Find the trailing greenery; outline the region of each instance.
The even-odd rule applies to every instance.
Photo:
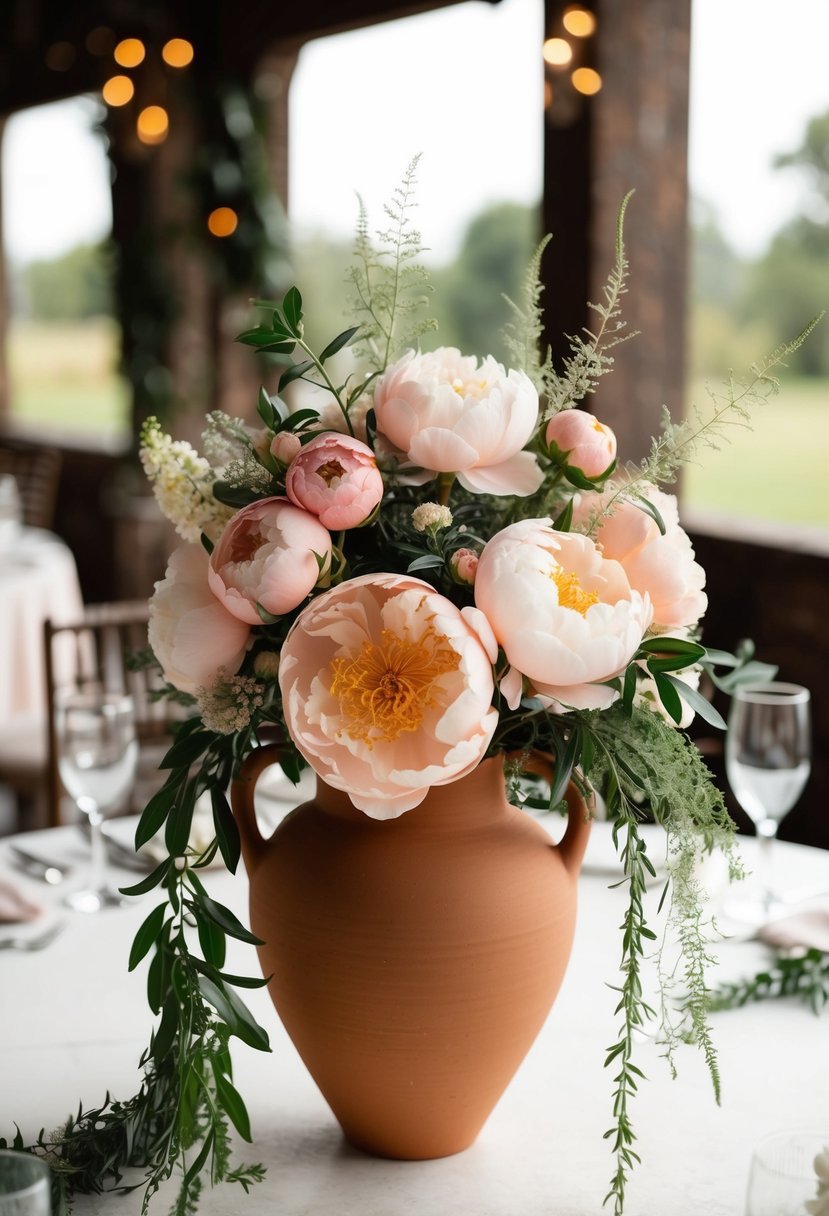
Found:
[[[206,851],[196,856],[187,849],[190,821],[202,775],[190,776],[190,764],[204,755],[202,770],[229,778],[233,760],[231,739],[205,738],[195,719],[184,726],[163,765],[171,770],[168,782],[147,806],[137,829],[137,844],[150,840],[166,817],[169,857],[125,894],[140,895],[160,886],[165,898],[150,911],[135,935],[128,963],[131,971],[151,953],[147,977],[147,1002],[158,1019],[140,1063],[144,1076],[137,1094],[123,1103],[107,1094],[100,1108],[80,1108],[62,1126],[26,1145],[19,1130],[7,1146],[43,1156],[51,1167],[55,1216],[69,1214],[75,1193],[129,1192],[143,1186],[143,1213],[162,1184],[177,1175],[178,1189],[172,1212],[179,1216],[193,1212],[206,1176],[212,1184],[237,1183],[246,1190],[265,1175],[261,1164],[233,1165],[229,1141],[230,1126],[250,1143],[250,1124],[243,1099],[234,1086],[229,1043],[234,1036],[257,1050],[270,1051],[266,1032],[257,1024],[235,989],[262,987],[267,981],[225,973],[226,937],[258,943],[231,911],[208,896],[198,874],[220,848],[227,868],[234,872],[239,858],[238,832],[220,785],[213,788],[213,809],[217,837]],[[137,1170],[141,1181],[124,1181]],[[199,951],[191,940],[195,929]]]
[[[737,981],[718,985],[709,992],[707,1000],[707,1011],[718,1012],[741,1007],[751,1002],[790,997],[795,997],[803,1001],[818,1015],[829,1007],[829,954],[813,947],[795,956],[777,955],[770,966],[750,977]]]

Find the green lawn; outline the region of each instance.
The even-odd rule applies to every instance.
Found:
[[[829,382],[784,377],[781,391],[755,412],[753,429],[732,428],[733,441],[719,451],[703,450],[700,464],[687,467],[684,481],[684,501],[693,508],[722,511],[739,517],[829,527]],[[10,331],[9,348],[14,414],[37,424],[46,435],[50,429],[122,439],[128,432],[129,389],[117,372],[118,328],[112,320],[99,318],[77,323],[16,322]],[[706,404],[705,386],[699,384],[688,394],[692,402]]]
[[[732,441],[717,451],[703,450],[699,465],[688,465],[684,477],[684,500],[690,507],[727,512],[739,517],[829,527],[829,380],[783,380],[780,392],[755,411],[751,429],[731,428]],[[706,400],[704,386],[695,386],[691,400],[702,405]]]

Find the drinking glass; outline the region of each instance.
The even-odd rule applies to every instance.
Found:
[[[0,1150],[0,1216],[50,1216],[52,1210],[50,1172],[49,1167],[42,1159],[31,1154],[12,1150]]]
[[[59,753],[59,771],[64,785],[81,812],[88,817],[91,831],[91,868],[87,888],[68,894],[65,902],[76,911],[92,912],[123,904],[123,898],[107,885],[105,842],[101,825],[106,814],[118,808],[131,786],[135,774],[138,753],[133,702],[129,695],[87,687],[58,696],[56,707],[56,723]]]
[[[829,1143],[829,1134],[821,1135],[815,1132],[792,1131],[768,1136],[758,1144],[752,1156],[746,1205],[746,1216],[806,1216],[811,1211],[822,1210],[822,1205],[816,1202],[821,1181],[816,1171],[816,1159],[825,1152]],[[812,1201],[811,1207],[806,1207],[807,1201]]]
[[[734,692],[725,747],[727,776],[735,797],[755,824],[759,843],[758,875],[760,890],[757,898],[736,898],[728,904],[727,913],[754,924],[763,923],[785,906],[775,899],[771,878],[772,847],[781,821],[798,800],[810,773],[810,695],[807,688],[779,681],[738,685]]]

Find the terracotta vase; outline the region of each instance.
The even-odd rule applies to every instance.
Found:
[[[278,759],[279,747],[260,747],[245,763],[232,795],[250,881],[250,926],[265,943],[259,950],[263,974],[272,976],[270,993],[283,1024],[351,1144],[377,1155],[402,1159],[436,1158],[456,1153],[472,1143],[544,1023],[564,976],[574,932],[577,876],[589,832],[587,809],[572,785],[567,795],[570,811],[565,837],[557,847],[538,823],[506,802],[501,758],[485,761],[466,778],[431,790],[424,803],[395,820],[375,821],[353,807],[346,795],[319,781],[316,797],[290,813],[268,841],[259,834],[253,811],[253,789],[260,771]]]

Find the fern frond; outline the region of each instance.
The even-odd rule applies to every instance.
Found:
[[[522,284],[518,304],[504,293],[503,297],[512,312],[512,320],[508,322],[503,331],[504,344],[511,358],[511,366],[524,371],[540,392],[544,384],[544,374],[541,368],[549,369],[551,362],[551,352],[548,348],[543,364],[540,355],[543,326],[543,312],[540,301],[544,288],[541,278],[541,263],[544,252],[553,237],[548,233],[538,245],[528,265]]]

